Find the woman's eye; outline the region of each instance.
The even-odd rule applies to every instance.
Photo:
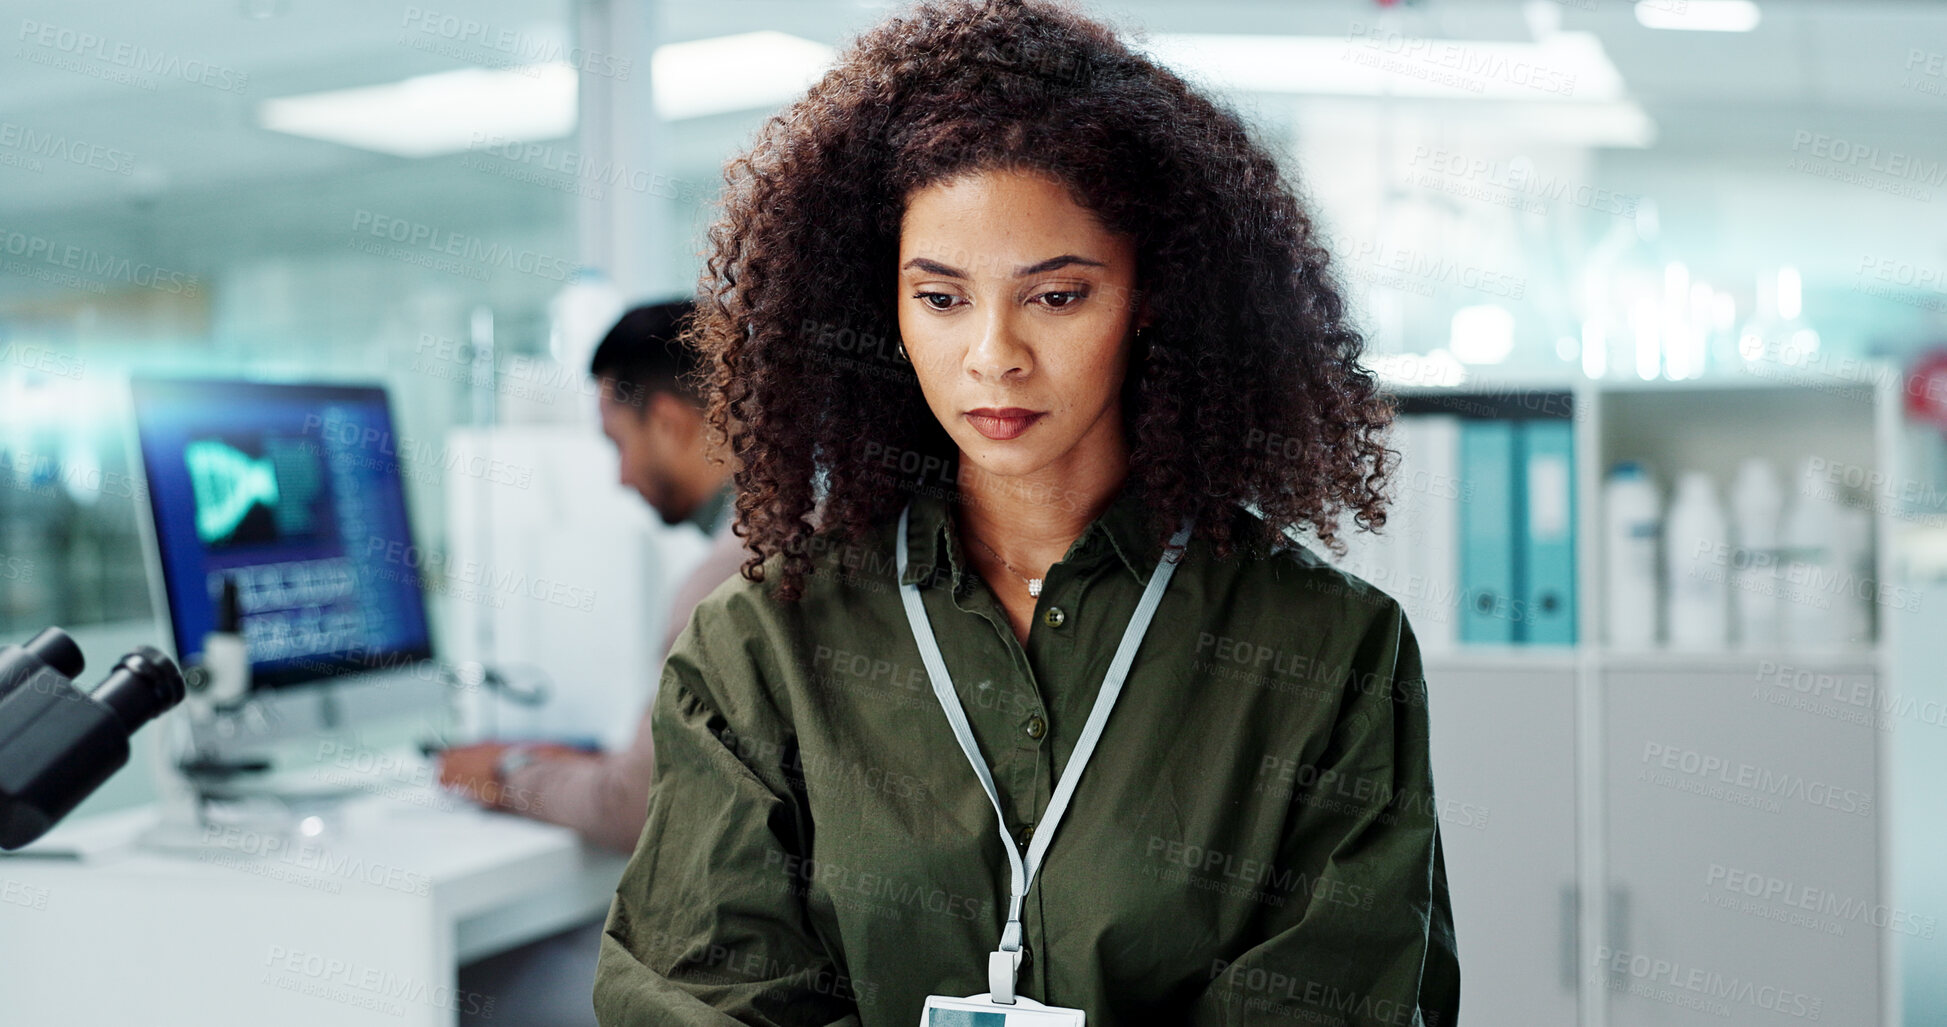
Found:
[[[1046,305],[1054,309],[1061,309],[1080,301],[1087,294],[1082,290],[1067,290],[1063,291],[1053,291],[1041,294],[1038,298]]]
[[[915,298],[921,299],[923,303],[936,310],[944,310],[951,309],[956,298],[950,294],[934,292],[921,292],[915,294]]]

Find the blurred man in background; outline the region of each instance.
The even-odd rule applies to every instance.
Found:
[[[695,353],[675,341],[694,306],[689,300],[642,306],[628,312],[610,331],[592,356],[590,372],[599,382],[602,431],[618,448],[619,482],[640,494],[666,524],[692,523],[712,537],[712,548],[673,596],[662,646],[664,654],[687,623],[696,604],[736,572],[746,553],[730,528],[734,518],[733,467],[726,446],[712,445],[695,381]],[[447,750],[441,757],[441,780],[487,804],[572,828],[590,840],[621,852],[632,851],[644,823],[654,755],[647,704],[634,739],[624,751],[595,754],[559,745],[484,743]]]
[[[726,446],[712,445],[695,381],[695,353],[675,342],[694,305],[684,300],[631,309],[610,331],[592,356],[590,372],[600,383],[601,426],[618,451],[619,481],[639,493],[666,524],[692,523],[712,537],[713,545],[672,597],[661,649],[665,655],[700,600],[736,573],[746,553],[731,527],[734,517],[733,463]],[[643,828],[655,761],[648,701],[634,737],[625,750],[597,754],[557,745],[484,743],[447,750],[440,759],[441,784],[462,790],[487,805],[573,828],[589,841],[626,853],[632,851]],[[591,992],[603,921],[599,920],[459,968],[462,991],[495,997],[489,1018],[463,1015],[462,1022],[508,1027],[594,1025]]]

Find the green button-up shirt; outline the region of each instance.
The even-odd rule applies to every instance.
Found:
[[[1452,1025],[1459,1001],[1456,947],[1429,766],[1426,692],[1417,645],[1396,601],[1297,546],[1266,557],[1219,559],[1197,538],[1175,571],[1097,748],[1025,902],[1020,995],[1086,1010],[1091,1024]],[[862,543],[821,547],[800,602],[772,600],[768,584],[734,578],[705,599],[668,657],[653,714],[657,757],[647,823],[614,898],[601,948],[593,999],[602,1024],[914,1025],[926,995],[986,992],[986,965],[1005,921],[1011,874],[991,803],[959,748],[934,694],[900,601],[891,520]],[[951,677],[999,791],[1007,834],[1023,845],[1038,824],[1160,550],[1134,493],[1125,489],[1048,572],[1024,647],[988,585],[966,562],[945,501],[921,495],[910,512],[908,581],[917,582]]]

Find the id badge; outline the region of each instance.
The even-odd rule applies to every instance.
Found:
[[[991,1002],[990,992],[963,998],[933,995],[926,998],[919,1027],[1085,1027],[1085,1012],[1079,1009],[1048,1006],[1020,996],[1012,1006]]]

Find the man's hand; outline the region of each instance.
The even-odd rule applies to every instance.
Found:
[[[489,742],[447,749],[439,756],[439,779],[443,787],[460,792],[484,806],[525,812],[530,804],[498,778],[498,765],[508,751],[517,747],[513,744]],[[590,753],[568,746],[544,743],[518,745],[530,752],[536,760],[590,758]]]

